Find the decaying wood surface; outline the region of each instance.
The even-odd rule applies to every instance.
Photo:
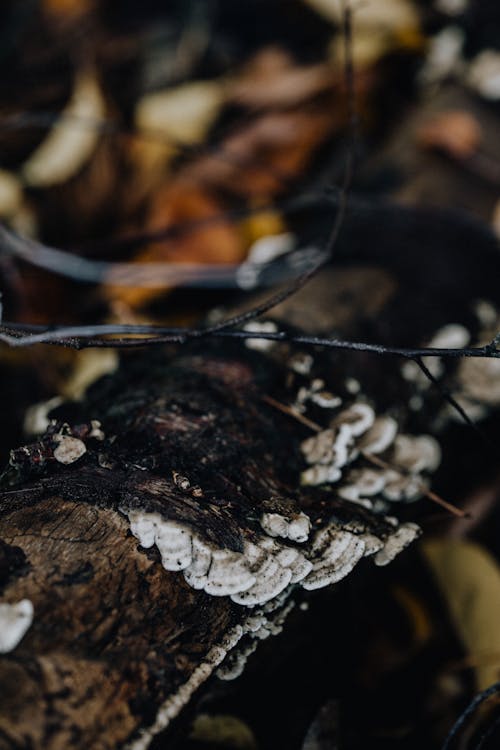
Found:
[[[268,396],[289,401],[302,378],[264,354],[225,344],[159,352],[128,361],[120,372],[97,383],[83,404],[63,406],[53,415],[56,419],[37,443],[13,450],[1,497],[0,573],[4,603],[33,602],[33,620],[17,647],[0,657],[0,748],[88,748],[147,747],[154,735],[171,723],[243,635],[249,616],[260,612],[232,601],[229,596],[211,596],[188,585],[181,573],[164,570],[156,546],[145,550],[132,535],[126,513],[151,512],[188,528],[215,548],[241,552],[248,543],[264,537],[259,520],[266,511],[293,517],[304,512],[311,519],[314,532],[331,524],[385,540],[393,530],[391,524],[362,507],[342,500],[321,487],[300,488],[298,479],[304,466],[300,445],[312,430],[262,399]],[[278,613],[286,606],[284,597],[276,604]]]
[[[35,442],[13,450],[0,495],[0,585],[3,604],[23,609],[25,626],[3,634],[4,653],[0,655],[0,748],[124,748],[138,750],[148,747],[157,735],[182,729],[187,711],[220,666],[226,677],[239,674],[258,639],[280,629],[293,602],[310,595],[306,589],[333,583],[355,567],[383,563],[404,546],[402,539],[388,552],[389,542],[400,530],[369,505],[344,500],[332,485],[311,481],[301,486],[301,474],[322,468],[313,439],[353,403],[370,404],[376,418],[386,417],[388,403],[401,431],[420,432],[441,394],[421,390],[425,406],[412,414],[408,404],[418,384],[404,380],[398,364],[353,353],[349,360],[313,351],[310,372],[283,343],[263,352],[238,343],[207,341],[124,357],[120,370],[95,384],[82,402],[65,404],[53,411],[47,431]],[[310,286],[310,298],[296,297],[320,329],[346,335],[384,334],[389,340],[407,320],[419,286],[372,267],[365,269],[331,269]],[[245,606],[246,591],[215,583],[207,594],[206,576],[186,578],[185,560],[177,572],[147,535],[151,518],[186,532],[198,545],[207,546],[214,558],[239,562],[256,546],[263,545],[271,557],[297,555],[309,567],[265,594],[254,607]],[[445,322],[458,321],[454,290],[444,289],[440,305],[416,318],[412,339],[424,339]],[[352,556],[338,571],[326,558],[335,544],[321,548],[316,539],[322,534],[347,534]],[[312,528],[305,538],[270,529],[269,517],[309,522]],[[302,390],[308,399],[318,378],[326,381],[304,413],[280,407],[296,403]],[[362,456],[353,463],[353,471],[375,467]],[[289,304],[277,312],[291,321]],[[340,397],[341,406],[326,406],[333,396]],[[292,320],[310,326],[305,313]],[[250,573],[259,584],[258,564]]]

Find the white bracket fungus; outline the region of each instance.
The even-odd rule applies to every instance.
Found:
[[[67,465],[74,463],[86,453],[86,447],[84,442],[77,438],[66,435],[57,434],[53,436],[54,441],[58,443],[58,444],[53,453],[55,459],[60,463]]]
[[[284,623],[289,613],[295,607],[295,602],[291,601],[283,606],[278,605],[268,612],[264,607],[247,618],[243,625],[243,635],[248,637],[246,643],[239,643],[233,651],[228,654],[217,671],[217,676],[221,679],[227,681],[235,679],[243,673],[249,656],[257,649],[259,642],[269,637],[278,635],[282,632]]]
[[[158,513],[144,513],[140,511],[128,511],[131,531],[143,547],[149,548],[156,544],[161,555],[163,568],[170,571],[183,571],[186,582],[194,588],[215,596],[229,596],[237,603],[252,606],[264,603],[274,598],[291,583],[301,580],[311,569],[311,565],[299,549],[280,544],[265,534],[255,543],[246,541],[242,553],[220,548],[203,540],[185,525],[164,519]],[[298,517],[298,531],[303,532],[310,519]],[[293,520],[289,527],[294,531]]]
[[[305,542],[308,538],[311,527],[311,523],[309,517],[302,512],[290,517],[275,513],[267,512],[262,514],[260,521],[261,527],[269,536],[287,538],[298,543]]]
[[[462,348],[467,346],[470,341],[470,333],[462,324],[452,324],[448,324],[437,330],[434,335],[428,343],[428,346],[432,348]],[[431,382],[416,362],[408,361],[401,366],[401,372],[404,379],[410,382],[414,382],[421,390],[426,390],[431,386]],[[444,371],[444,366],[441,358],[437,357],[424,357],[423,362],[432,375],[436,378],[441,377]]]
[[[325,389],[325,381],[319,378],[316,378],[311,381],[309,387],[303,386],[299,388],[293,408],[300,412],[305,412],[305,406],[309,401],[322,408],[331,409],[336,408],[342,404],[342,399],[338,396]],[[300,366],[297,371],[297,365],[292,363],[292,367],[296,372],[300,372]]]
[[[26,598],[14,604],[4,603],[0,603],[0,654],[8,653],[15,649],[22,639],[31,625],[33,620],[34,610],[32,602]]]
[[[371,454],[376,454],[384,452],[392,443],[396,436],[398,428],[396,420],[391,417],[383,415],[376,418],[372,426],[361,436],[357,446],[360,451],[365,451]]]
[[[318,433],[302,442],[301,446],[301,450],[308,464],[317,464],[331,466],[338,468],[342,467],[347,463],[349,452],[349,448],[352,443],[352,433],[348,426],[341,425],[336,429],[330,428]]]
[[[315,486],[340,483],[337,490],[340,497],[368,508],[375,508],[371,498],[383,497],[390,501],[410,501],[418,499],[427,488],[427,479],[421,476],[421,472],[434,472],[441,462],[441,450],[436,440],[428,435],[415,436],[397,433],[398,423],[388,415],[375,416],[373,408],[364,402],[356,401],[336,414],[330,423],[330,427],[303,441],[300,447],[305,460],[310,466],[301,473],[301,484]],[[387,452],[388,457],[385,468],[357,466],[351,469],[351,465],[360,457],[370,461],[373,456]],[[376,500],[379,506],[383,501]]]
[[[307,524],[308,535],[298,548],[289,537],[290,524],[285,542],[265,533],[254,542],[246,540],[242,552],[221,548],[204,540],[185,524],[161,518],[160,514],[137,511],[123,511],[128,514],[131,531],[143,547],[149,548],[156,544],[160,553],[163,567],[169,571],[182,571],[186,582],[191,586],[214,596],[229,596],[235,603],[249,607],[260,606],[274,600],[292,585],[299,584],[308,590],[324,587],[340,580],[348,574],[363,556],[380,554],[379,561],[385,556],[394,555],[414,538],[416,526],[407,524],[403,533],[398,529],[385,540],[354,528],[348,531],[335,524],[328,524],[309,539],[310,521],[303,513],[299,517],[303,530]]]
[[[417,474],[423,471],[435,471],[441,462],[441,451],[439,445],[435,439],[428,435],[415,436],[403,434],[398,434],[394,440],[391,460],[394,464],[403,468],[412,473]]]
[[[371,508],[371,503],[366,504],[365,499],[381,493],[386,484],[384,475],[381,472],[371,468],[363,468],[359,469],[355,469],[348,473],[345,483],[340,486],[338,490],[338,495],[343,498],[366,506]]]
[[[375,564],[379,566],[384,566],[391,562],[397,555],[419,536],[421,532],[419,526],[414,523],[408,522],[400,526],[394,533],[389,536],[382,549],[377,552],[374,557]]]
[[[243,330],[252,333],[260,334],[261,333],[276,333],[278,330],[277,325],[271,321],[250,321],[243,326]],[[245,346],[253,350],[265,352],[270,350],[276,345],[276,341],[256,338],[245,339]]]
[[[329,526],[317,533],[311,549],[313,565],[312,570],[301,583],[306,590],[318,589],[337,582],[349,574],[357,563],[365,555],[365,543],[361,537],[346,531],[338,530],[334,526]]]
[[[126,746],[126,750],[146,750],[156,735],[167,728],[172,719],[176,717],[187,704],[200,685],[204,683],[222,662],[230,651],[234,648],[245,632],[241,626],[237,624],[222,640],[220,644],[211,648],[204,659],[192,673],[188,680],[171,696],[160,706],[154,722],[151,727],[141,730],[138,737]]]
[[[340,397],[333,394],[325,390],[313,392],[310,397],[310,401],[316,405],[322,408],[330,409],[335,408],[341,405],[342,401]]]
[[[351,436],[358,437],[367,431],[374,424],[375,418],[375,414],[373,408],[367,404],[362,402],[355,402],[348,407],[340,412],[331,422],[331,427],[348,428]]]
[[[309,374],[311,370],[314,363],[313,357],[309,353],[303,352],[297,352],[288,359],[287,366],[297,374],[305,376]]]

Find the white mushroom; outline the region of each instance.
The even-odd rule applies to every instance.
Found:
[[[481,359],[467,358],[460,362],[458,373],[458,378],[461,385],[464,396],[480,403],[483,403],[489,406],[497,406],[500,402],[500,359]]]
[[[300,543],[306,541],[308,537],[311,525],[309,518],[303,513],[299,513],[293,516],[289,517],[276,513],[269,513],[267,512],[262,514],[260,521],[261,527],[269,536],[287,538]]]
[[[347,575],[354,567],[364,554],[365,544],[362,538],[348,532],[332,530],[327,530],[325,535],[318,535],[316,542],[316,553],[312,559],[313,569],[300,584],[307,590],[317,589],[337,582]]]
[[[288,367],[298,374],[305,376],[309,374],[312,368],[314,362],[313,358],[310,354],[303,352],[298,352],[291,356],[287,363]]]
[[[392,502],[411,502],[420,498],[427,488],[425,480],[418,476],[409,476],[401,474],[396,471],[388,470],[386,473],[386,483],[383,492],[383,497]]]
[[[342,401],[340,397],[329,392],[329,391],[322,390],[317,392],[312,393],[310,397],[311,402],[320,407],[329,409],[337,407],[341,405]]]
[[[339,468],[332,466],[326,466],[316,465],[302,472],[300,478],[302,486],[316,486],[327,483],[335,483],[341,478],[342,474],[341,470]]]
[[[208,580],[207,577],[212,558],[212,552],[210,547],[196,535],[193,535],[192,542],[192,557],[190,565],[185,568],[183,572],[186,582],[195,589],[203,589]]]
[[[385,543],[383,548],[375,554],[374,559],[375,564],[379,566],[383,566],[389,563],[403,550],[420,535],[420,529],[417,524],[408,522],[399,526],[395,532],[389,536]]]
[[[424,435],[416,436],[399,434],[395,439],[393,445],[393,453],[390,461],[397,466],[402,467],[413,473],[418,473],[422,471],[433,471],[439,466],[441,459],[441,453],[439,445],[435,439],[428,435]]]
[[[392,443],[396,436],[398,427],[396,420],[389,416],[384,415],[376,418],[372,426],[362,435],[357,443],[357,448],[361,451],[365,451],[372,454],[378,454],[384,452]]]
[[[155,536],[155,542],[161,555],[163,567],[167,570],[173,571],[182,570],[190,565],[192,558],[192,547],[191,534],[185,527],[175,522],[166,520],[162,520],[156,523]]]
[[[271,321],[260,321],[254,320],[247,323],[243,326],[243,330],[249,332],[258,334],[263,333],[276,333],[278,330],[277,325]],[[270,350],[276,346],[276,341],[263,338],[250,338],[245,340],[245,346],[253,350],[265,352]]]
[[[67,465],[72,464],[84,455],[87,450],[84,442],[77,438],[65,435],[54,435],[53,439],[58,442],[58,444],[53,453],[55,459],[60,463]]]
[[[204,589],[206,593],[217,596],[222,596],[234,594],[248,590],[256,583],[256,577],[250,571],[247,566],[245,558],[243,554],[226,550],[212,550],[212,560],[207,579]]]
[[[288,538],[293,541],[298,543],[302,543],[308,540],[311,527],[311,522],[308,516],[301,512],[296,515],[289,521],[288,528]]]
[[[262,514],[260,521],[262,529],[269,535],[273,537],[288,537],[288,522],[287,518],[280,514],[276,513],[269,513],[267,512]]]
[[[352,436],[358,437],[368,430],[373,425],[375,418],[375,414],[373,408],[367,404],[362,402],[355,402],[335,416],[331,423],[332,427],[344,426],[348,428]]]
[[[374,554],[380,550],[384,547],[384,542],[380,538],[373,534],[369,533],[364,533],[359,536],[363,541],[365,545],[364,556],[370,556]]]
[[[15,649],[22,639],[31,625],[33,620],[34,610],[32,602],[27,599],[23,599],[14,604],[6,603],[0,603],[0,654],[8,653]]]
[[[386,482],[384,473],[371,468],[363,468],[350,471],[347,476],[344,483],[337,491],[339,495],[345,499],[356,502],[362,498],[369,497],[376,495],[382,491]]]
[[[130,529],[132,533],[139,541],[142,547],[149,548],[153,546],[155,541],[156,522],[161,520],[158,514],[145,513],[141,511],[129,511],[128,515],[130,523]]]
[[[231,599],[236,603],[250,606],[264,603],[272,599],[285,589],[291,581],[292,575],[292,571],[288,568],[283,568],[275,558],[270,555],[260,570],[255,584],[246,591],[232,595]]]
[[[308,464],[316,464],[329,465],[337,467],[342,467],[348,461],[348,448],[352,441],[352,430],[350,425],[341,424],[337,427],[322,431],[302,442],[301,446],[301,450]]]

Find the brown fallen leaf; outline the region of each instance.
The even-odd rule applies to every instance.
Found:
[[[245,257],[245,247],[237,228],[229,220],[204,224],[172,240],[151,244],[135,257],[136,261],[142,263],[153,263],[164,262],[221,264],[238,263]],[[209,191],[187,183],[173,183],[157,193],[151,206],[147,223],[147,230],[152,231],[192,221],[198,221],[218,216],[224,212],[224,207]],[[144,288],[113,285],[113,279],[108,277],[108,283],[103,289],[103,296],[112,303],[119,302],[132,309],[140,308],[167,290],[163,286]]]
[[[469,112],[457,110],[442,112],[421,126],[417,134],[417,141],[419,146],[424,149],[433,149],[442,151],[457,159],[465,159],[473,155],[481,144],[482,136],[480,122]]]
[[[243,71],[228,86],[228,98],[241,105],[251,108],[276,108],[296,106],[301,102],[339,83],[339,73],[332,67],[326,64],[306,65],[298,65],[286,51],[279,47],[266,47],[254,56]]]
[[[240,128],[224,140],[217,154],[203,156],[186,169],[186,174],[193,180],[214,185],[241,197],[265,200],[280,193],[302,174],[313,154],[325,141],[327,137],[337,131],[345,121],[345,108],[331,95],[328,102],[308,107],[300,111],[267,112]]]

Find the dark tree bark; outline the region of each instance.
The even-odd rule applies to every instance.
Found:
[[[273,359],[240,347],[206,345],[202,350],[165,351],[128,361],[119,373],[96,384],[83,404],[64,405],[53,415],[57,418],[38,442],[13,451],[0,502],[2,543],[0,569],[4,601],[12,604],[28,598],[34,606],[33,622],[18,645],[0,658],[0,748],[88,748],[147,747],[153,735],[173,722],[239,639],[251,643],[247,620],[275,608],[274,617],[284,617],[287,596],[294,598],[301,585],[285,586],[281,595],[254,609],[232,601],[229,596],[212,596],[187,584],[182,574],[163,569],[157,547],[142,548],[131,533],[126,513],[150,513],[188,529],[213,548],[240,553],[264,538],[287,551],[309,546],[266,536],[259,522],[265,512],[292,519],[307,514],[314,533],[324,528],[350,529],[354,537],[384,540],[395,530],[384,518],[335,496],[323,488],[297,488],[304,465],[299,444],[312,430],[268,403],[263,396],[289,401],[303,378]]]

